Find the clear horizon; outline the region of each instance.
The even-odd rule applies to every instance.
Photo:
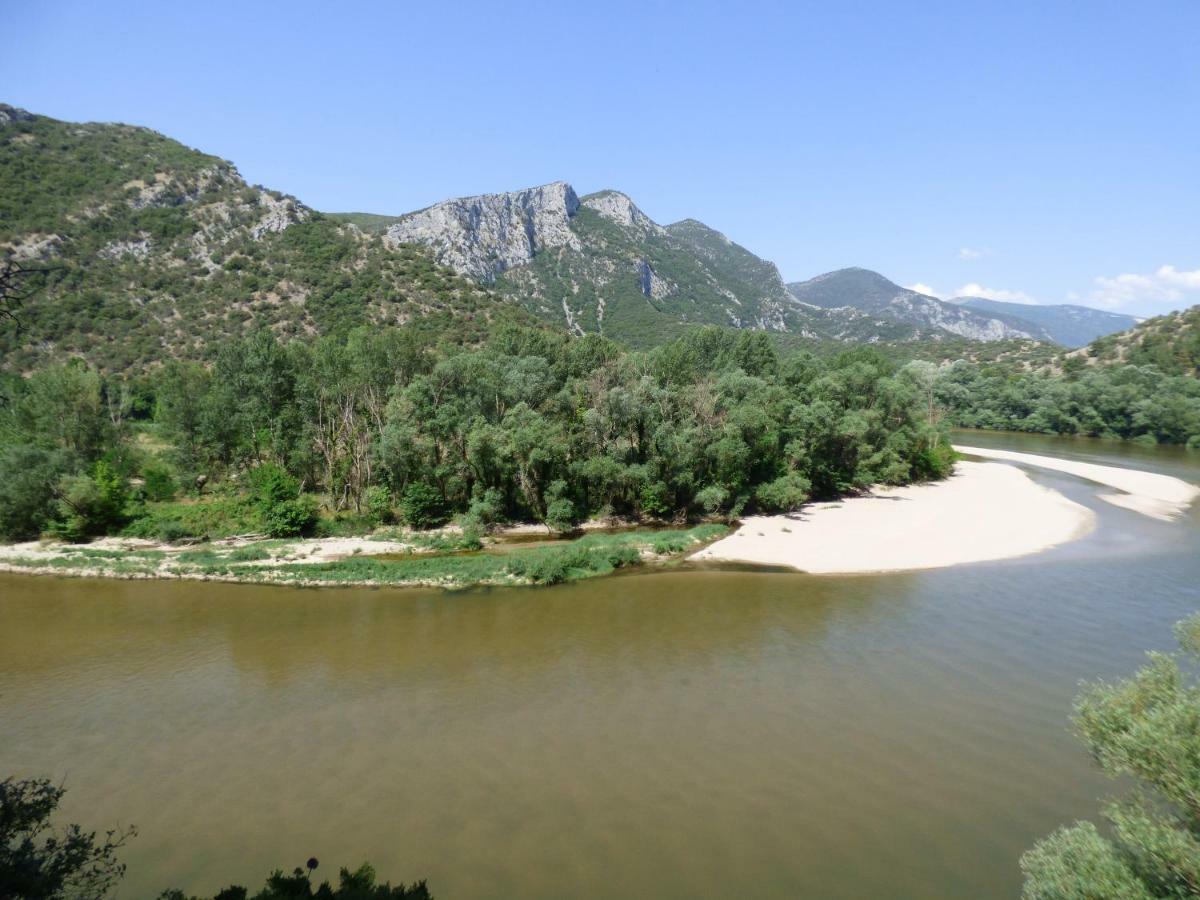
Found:
[[[1195,176],[1200,141],[1200,61],[1192,46],[1200,27],[1200,4],[1095,4],[1084,18],[1065,6],[924,4],[906,9],[867,3],[848,11],[754,3],[731,13],[719,6],[655,7],[614,4],[586,12],[532,4],[501,12],[486,4],[449,4],[430,10],[367,3],[336,15],[318,4],[209,5],[203,9],[50,2],[7,11],[2,101],[59,119],[139,124],[235,163],[247,180],[285,191],[320,210],[400,214],[455,196],[507,191],[563,179],[582,194],[606,188],[623,191],[659,223],[695,217],[778,266],[788,282],[853,265],[878,271],[899,284],[944,297],[967,294],[1021,302],[1076,303],[1144,317],[1200,303],[1200,187]]]

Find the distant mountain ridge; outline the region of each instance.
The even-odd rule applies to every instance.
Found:
[[[442,264],[487,284],[547,321],[557,322],[576,334],[598,332],[635,345],[654,344],[693,324],[709,324],[770,331],[815,339],[873,343],[945,338],[951,335],[984,340],[1044,338],[1039,329],[922,298],[938,307],[934,313],[899,315],[897,304],[874,306],[852,303],[829,305],[798,300],[788,289],[775,266],[694,218],[663,226],[653,221],[627,195],[611,189],[579,197],[567,182],[556,182],[519,191],[451,199],[396,218],[386,228],[387,239],[427,245]],[[895,294],[904,290],[871,273]],[[384,217],[356,217],[377,227]]]
[[[951,302],[988,314],[1010,316],[1040,327],[1049,339],[1068,348],[1082,347],[1101,337],[1130,329],[1138,325],[1138,319],[1132,316],[1078,305],[1063,304],[1053,305],[1024,304],[977,297],[958,297]]]
[[[23,336],[0,335],[5,368],[21,370],[47,357],[82,356],[108,368],[147,365],[175,357],[205,358],[218,340],[267,326],[284,338],[340,333],[356,326],[431,321],[476,333],[497,315],[539,319],[575,334],[600,333],[633,346],[654,346],[700,324],[769,331],[795,340],[876,343],[1063,340],[1061,330],[982,301],[953,304],[906,289],[866,269],[846,269],[786,285],[776,266],[695,218],[661,226],[621,191],[607,190],[581,196],[564,180],[511,192],[451,199],[404,215],[321,214],[286,194],[245,183],[233,165],[144,128],[115,124],[62,122],[0,104],[0,255],[51,266],[45,289],[26,305]]]
[[[968,309],[899,286],[878,273],[862,268],[846,268],[817,276],[807,281],[788,283],[787,290],[800,302],[828,310],[853,309],[918,327],[937,329],[972,340],[989,341],[1018,339],[1053,340],[1041,326],[1002,313],[996,314]]]

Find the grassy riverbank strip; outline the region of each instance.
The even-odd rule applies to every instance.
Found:
[[[347,554],[337,559],[322,559],[320,540],[266,540],[237,544],[212,544],[183,548],[130,542],[121,547],[68,544],[32,545],[5,548],[0,555],[0,571],[89,577],[186,579],[309,586],[432,586],[455,588],[483,585],[552,584],[609,574],[619,569],[680,558],[729,533],[728,526],[708,523],[688,529],[587,534],[573,541],[493,550],[457,551],[427,550],[420,539],[401,544],[364,539],[339,542]]]

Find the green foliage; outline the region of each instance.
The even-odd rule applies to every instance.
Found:
[[[51,525],[52,531],[63,539],[75,541],[106,534],[119,528],[127,521],[125,511],[129,496],[128,486],[125,478],[103,459],[93,465],[89,474],[63,475],[56,488],[57,504],[57,517]]]
[[[373,485],[366,491],[366,505],[371,517],[376,523],[387,524],[392,523],[394,516],[391,492],[385,485]]]
[[[269,876],[263,889],[252,895],[242,886],[230,886],[217,893],[211,900],[306,900],[310,898],[317,900],[433,900],[425,881],[415,882],[411,885],[399,884],[393,887],[389,882],[377,883],[375,869],[366,862],[353,872],[345,868],[340,869],[338,883],[335,888],[327,880],[314,888],[309,874],[319,866],[317,860],[311,858],[308,863],[309,871],[297,868],[288,876],[278,869]],[[182,891],[170,890],[160,894],[158,900],[201,900],[194,897],[188,898]]]
[[[58,829],[50,820],[66,790],[44,778],[17,780],[11,777],[0,781],[0,892],[3,896],[25,900],[58,900],[68,898],[99,898],[107,895],[124,874],[125,866],[117,860],[117,851],[136,833],[135,829],[108,831],[102,839],[74,824]]]
[[[408,485],[404,490],[400,503],[401,516],[403,521],[412,528],[423,529],[434,527],[445,521],[446,517],[442,497],[439,491],[431,485],[425,483],[417,482]]]
[[[194,501],[184,501],[164,503],[147,503],[138,516],[123,529],[122,533],[127,536],[155,540],[172,541],[186,539],[213,539],[257,532],[265,530],[260,507],[252,497],[226,494],[221,494]]]
[[[982,367],[960,361],[941,370],[933,392],[955,425],[1045,433],[1076,434],[1135,439],[1150,443],[1185,444],[1200,433],[1200,380],[1184,375],[1168,375],[1156,367],[1129,365],[1098,366],[1066,378],[997,365]]]
[[[292,537],[310,532],[317,520],[318,510],[315,498],[300,494],[297,480],[276,463],[264,463],[250,472],[250,480],[262,519],[264,531],[273,538]]]
[[[178,487],[173,473],[165,466],[155,463],[149,463],[142,469],[142,475],[144,482],[144,493],[147,500],[155,502],[165,502],[174,500],[178,491]]]
[[[695,502],[709,515],[714,515],[718,513],[727,501],[729,495],[727,490],[717,485],[708,485],[698,491],[695,495]]]
[[[276,538],[291,537],[310,533],[318,520],[318,505],[316,499],[309,495],[302,495],[293,499],[283,500],[263,509],[264,531],[270,536]]]
[[[807,479],[795,472],[789,472],[769,482],[759,485],[755,492],[755,496],[761,508],[767,511],[790,511],[796,509],[808,499],[811,484]]]
[[[1186,670],[1178,655],[1149,653],[1147,664],[1129,680],[1091,685],[1076,701],[1074,723],[1095,760],[1108,775],[1131,779],[1137,787],[1133,797],[1107,805],[1104,814],[1111,827],[1111,837],[1104,836],[1089,822],[1060,829],[1022,856],[1026,897],[1036,900],[1092,900],[1193,897],[1200,891],[1200,687],[1195,680],[1194,665],[1200,654],[1200,614],[1181,622],[1175,630],[1185,653],[1192,657]]]
[[[957,456],[952,447],[945,443],[939,443],[922,449],[915,455],[912,465],[913,477],[918,480],[936,480],[944,478],[951,474]]]
[[[44,289],[22,306],[23,333],[0,332],[0,353],[17,372],[79,354],[104,371],[144,371],[169,358],[211,361],[215,346],[261,327],[289,337],[315,332],[343,337],[356,326],[419,321],[433,331],[473,341],[494,318],[530,318],[514,307],[499,309],[493,294],[435,263],[425,248],[387,244],[380,235],[308,210],[293,198],[246,185],[231,165],[142,128],[94,123],[80,125],[37,116],[33,121],[10,122],[0,134],[0,245],[45,242],[53,261]]]
[[[73,462],[69,455],[32,446],[18,444],[0,449],[0,539],[11,540],[37,538],[48,525],[56,510],[55,486],[73,467]]]

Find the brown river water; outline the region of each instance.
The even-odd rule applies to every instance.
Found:
[[[323,876],[367,859],[392,880],[425,877],[440,900],[492,897],[1012,897],[1020,891],[1019,853],[1057,825],[1097,814],[1101,797],[1119,789],[1093,770],[1066,722],[1080,680],[1129,673],[1149,648],[1170,648],[1172,622],[1200,607],[1200,510],[1170,524],[1098,501],[1096,486],[1064,474],[1029,472],[1097,511],[1099,528],[1083,540],[1025,559],[900,575],[838,577],[696,569],[627,575],[550,588],[469,590],[319,589],[0,576],[0,776],[42,774],[66,781],[64,814],[94,829],[135,822],[140,832],[122,856],[129,866],[120,897],[152,897],[168,886],[211,893],[233,881],[258,887],[269,870],[318,856]],[[1200,481],[1200,454],[1088,441],[973,433],[964,442],[1134,466]]]

